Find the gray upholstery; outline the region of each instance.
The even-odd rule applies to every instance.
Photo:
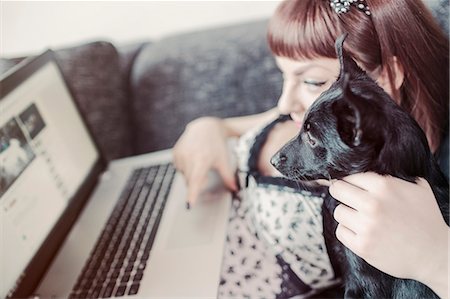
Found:
[[[108,160],[132,154],[131,139],[130,115],[125,90],[125,83],[122,77],[117,50],[112,44],[104,42],[93,43],[69,49],[61,50],[56,52],[57,59],[60,64],[69,86],[75,95],[81,111],[85,117],[102,152]]]
[[[131,79],[132,90],[134,123],[136,132],[135,149],[139,153],[171,147],[188,122],[200,116],[210,115],[223,117],[250,114],[266,110],[274,106],[281,90],[281,76],[275,65],[274,60],[269,53],[265,38],[267,21],[253,23],[169,37],[142,49],[135,62]]]
[[[135,43],[118,46],[117,49],[119,56],[119,61],[122,77],[125,84],[126,94],[128,95],[131,93],[130,78],[131,73],[134,65],[134,61],[140,52],[143,47],[150,44],[149,42],[143,42],[139,43]]]
[[[448,37],[449,31],[449,0],[424,0],[425,4],[430,8],[438,23],[442,29],[446,32]]]

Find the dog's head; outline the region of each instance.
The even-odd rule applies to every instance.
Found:
[[[308,180],[338,178],[354,173],[368,171],[373,171],[384,174],[391,174],[397,170],[412,174],[418,166],[417,158],[414,147],[414,143],[419,143],[428,146],[425,136],[417,124],[406,112],[399,108],[385,91],[360,68],[344,49],[343,44],[346,34],[336,40],[336,49],[340,64],[340,73],[338,78],[327,91],[323,92],[305,114],[303,125],[299,134],[274,155],[271,160],[272,165],[288,178],[298,180]],[[402,157],[395,157],[400,153]],[[385,146],[388,142],[391,146]],[[405,137],[410,135],[414,138]]]

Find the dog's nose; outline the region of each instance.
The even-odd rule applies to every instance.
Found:
[[[282,153],[278,152],[271,158],[270,162],[274,167],[278,167],[279,166],[287,161],[287,156]]]

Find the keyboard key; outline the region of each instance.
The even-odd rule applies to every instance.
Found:
[[[141,285],[137,284],[132,284],[134,285],[131,285],[128,295],[134,295],[138,293],[139,287]]]
[[[112,273],[111,278],[113,279],[117,279],[120,273],[120,270],[116,270]]]
[[[149,252],[145,252],[141,257],[141,261],[147,261],[149,257]]]
[[[141,262],[138,266],[137,269],[140,270],[144,270],[146,267],[146,263],[145,262]]]
[[[143,273],[141,272],[137,272],[133,278],[133,281],[136,282],[141,280],[143,276]]]
[[[132,271],[134,266],[134,263],[129,264],[125,269],[125,272],[128,273]]]
[[[121,281],[123,283],[127,283],[130,279],[130,273],[126,273],[122,276]]]
[[[108,298],[112,296],[112,291],[113,293],[114,287],[115,285],[111,283],[109,283],[104,289],[102,295],[103,298]]]
[[[99,286],[95,287],[95,288],[91,296],[91,298],[99,298],[100,292],[102,288],[100,287],[102,286]]]
[[[126,285],[121,285],[121,287],[120,285],[116,291],[115,296],[123,296],[125,293],[126,289]]]
[[[115,263],[114,268],[115,269],[119,269],[119,270],[123,268],[124,260],[125,257],[122,258],[121,256],[118,261],[117,259],[116,265]]]
[[[129,263],[134,263],[136,260],[137,256],[138,255],[133,253],[130,257],[129,259]]]

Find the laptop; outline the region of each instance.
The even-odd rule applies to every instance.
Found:
[[[186,210],[186,186],[183,177],[173,168],[171,149],[118,160],[106,164],[83,118],[55,60],[53,51],[49,51],[35,58],[29,59],[1,77],[0,123],[0,268],[2,272],[0,282],[0,297],[86,298],[135,297],[156,298],[167,297],[216,298],[218,290],[222,258],[231,203],[231,196],[215,173],[210,174],[208,186],[203,192],[194,208]]]

